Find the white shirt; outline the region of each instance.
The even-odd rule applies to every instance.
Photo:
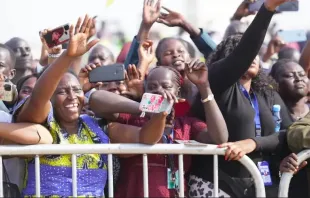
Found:
[[[16,158],[12,158],[3,160],[3,163],[7,172],[10,182],[18,185],[19,189],[22,189],[25,170],[25,161],[22,159],[18,158],[14,157]],[[5,112],[0,110],[0,122],[5,123],[11,123],[12,119],[12,116],[9,114]]]

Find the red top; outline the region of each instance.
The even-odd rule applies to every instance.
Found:
[[[184,101],[186,102],[176,103],[174,107],[175,111],[175,115],[176,117],[180,117],[188,115],[189,112],[191,107],[189,103],[187,102],[189,101]]]
[[[125,198],[128,197],[143,197],[143,169],[142,165],[143,163],[142,156],[138,155],[130,158],[121,158],[121,170],[119,180],[116,187],[115,197]],[[175,197],[176,191],[167,189],[167,170],[168,166],[167,160],[165,155],[148,155],[149,197]],[[195,139],[200,132],[207,127],[205,123],[197,119],[190,117],[176,117],[174,125],[174,140],[191,140]],[[119,122],[126,124],[137,126],[142,126],[146,122],[146,118],[139,118],[135,116],[131,116],[127,114],[120,114]],[[184,156],[184,174],[187,174],[191,165],[191,156]],[[178,156],[174,154],[174,163],[177,170],[178,168]],[[185,191],[187,190],[187,180],[184,181]]]

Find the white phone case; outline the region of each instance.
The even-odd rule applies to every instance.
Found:
[[[142,98],[139,109],[143,112],[154,113],[158,113],[165,112],[165,111],[169,114],[170,114],[173,104],[169,103],[166,98],[165,100],[163,97],[163,96],[155,94],[145,93]]]

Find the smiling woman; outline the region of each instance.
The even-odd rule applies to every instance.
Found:
[[[44,125],[49,131],[53,139],[53,144],[105,144],[110,142],[117,143],[135,143],[154,144],[160,139],[164,130],[166,117],[166,113],[162,113],[155,116],[144,126],[141,128],[114,123],[107,125],[107,123],[100,125],[97,119],[86,115],[80,115],[84,104],[84,94],[82,86],[86,87],[86,84],[90,84],[88,78],[88,71],[82,70],[78,77],[68,69],[73,62],[85,53],[99,41],[95,40],[87,44],[87,39],[89,35],[89,30],[93,22],[92,18],[86,15],[82,26],[87,28],[80,28],[77,24],[77,32],[73,34],[73,25],[70,29],[70,41],[67,50],[46,69],[39,78],[33,89],[32,94],[24,99],[17,105],[13,114],[15,122],[22,122],[27,121],[31,123],[39,123]],[[68,197],[73,195],[72,188],[72,184],[71,155],[50,155],[40,157],[40,166],[41,174],[44,179],[41,183],[41,191],[42,196]],[[98,154],[85,154],[77,157],[77,172],[78,176],[77,181],[79,185],[77,190],[78,196],[85,196],[104,197],[104,189],[107,179],[107,156]],[[31,197],[35,195],[35,168],[34,159],[28,159],[26,185],[23,191],[23,195]],[[78,82],[82,78],[86,78],[81,81],[82,85]],[[122,131],[121,135],[118,131]]]

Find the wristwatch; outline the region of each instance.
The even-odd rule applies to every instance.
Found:
[[[208,97],[204,99],[201,99],[202,104],[203,103],[206,103],[210,101],[214,100],[214,95],[212,94],[210,95],[208,95]]]

